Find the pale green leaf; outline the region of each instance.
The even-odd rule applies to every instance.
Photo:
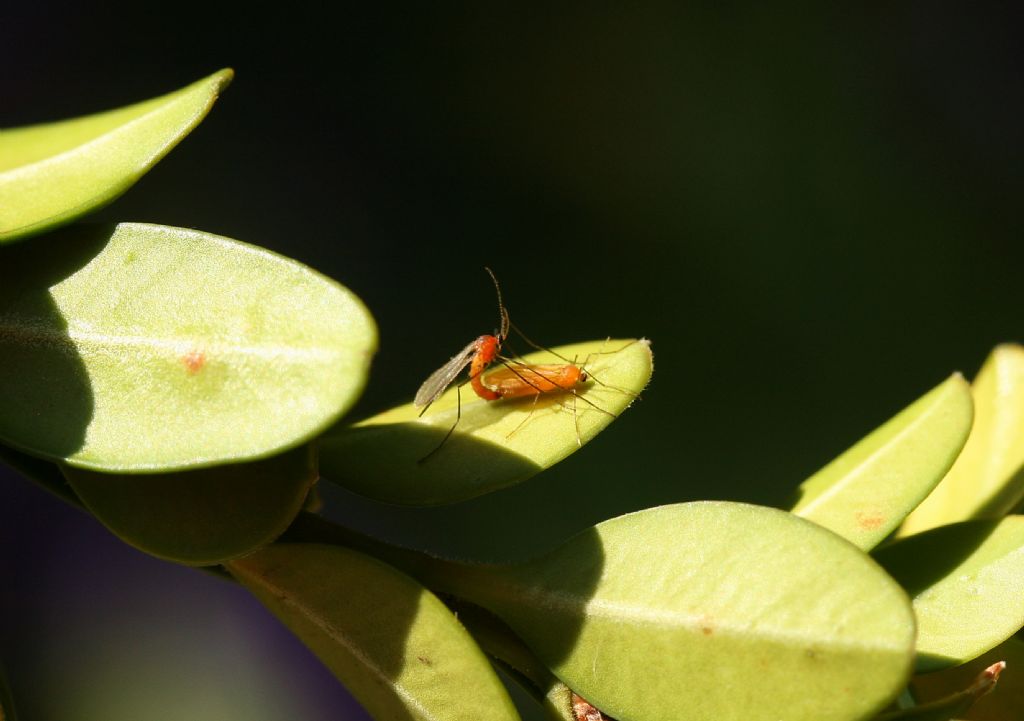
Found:
[[[270,542],[284,531],[302,507],[308,491],[317,477],[315,457],[311,446],[307,445],[274,457],[253,462],[165,474],[136,475],[110,474],[67,467],[63,470],[74,491],[91,513],[123,541],[151,555],[189,565],[212,565],[242,555]]]
[[[122,224],[115,228],[70,228],[52,235],[45,244],[15,244],[0,251],[0,440],[25,452],[83,468],[112,472],[164,472],[264,458],[305,442],[336,421],[361,392],[376,343],[376,329],[365,307],[350,291],[301,264],[244,243],[196,231],[152,225]]]
[[[344,548],[313,544],[277,544],[226,565],[233,575],[281,620],[321,659],[377,720],[388,721],[513,721],[519,718],[505,690],[483,653],[449,610],[435,596],[409,578],[378,561]]]
[[[996,518],[1008,513],[1024,499],[1024,347],[1007,343],[994,349],[972,385],[975,409],[974,427],[961,455],[942,482],[906,520],[899,535],[908,535],[948,523],[975,518]]]
[[[604,522],[536,560],[514,565],[474,566],[378,548],[374,550],[436,587],[496,612],[567,686],[614,718],[639,721],[855,721],[883,709],[905,685],[914,658],[914,618],[907,595],[876,563],[847,541],[817,525],[778,510],[724,502],[704,502],[652,508]]]
[[[485,401],[475,396],[468,387],[461,390],[461,417],[452,436],[438,449],[439,444],[456,421],[459,390],[451,388],[423,414],[411,404],[398,407],[351,426],[333,430],[320,439],[321,469],[324,477],[368,497],[400,504],[429,505],[456,502],[516,484],[559,462],[593,438],[630,405],[650,379],[653,365],[648,341],[607,340],[565,346],[531,354],[522,359],[528,363],[565,363],[567,359],[582,365],[591,377],[572,393],[560,391],[522,399]]]
[[[1006,662],[1006,669],[1000,676],[996,688],[989,694],[979,699],[964,715],[957,717],[970,721],[1018,721],[1024,718],[1024,641],[1015,638],[1011,638],[982,656],[964,665],[937,672],[915,676],[911,684],[915,696],[921,704],[927,704],[943,698],[965,687],[995,663]]]
[[[800,485],[800,499],[792,510],[796,514],[813,521],[848,539],[864,550],[870,549],[887,537],[928,494],[948,471],[966,441],[972,422],[972,404],[970,390],[962,376],[955,374],[881,426]]]
[[[875,558],[910,593],[918,622],[917,667],[919,671],[935,670],[970,661],[1005,640],[1024,625],[1024,516],[1011,516],[1004,519],[971,521],[944,526],[896,541],[876,551]]]
[[[0,243],[35,234],[102,207],[123,193],[165,155],[203,119],[220,93],[231,80],[233,72],[225,69],[170,94],[119,109],[65,121],[0,131]]]

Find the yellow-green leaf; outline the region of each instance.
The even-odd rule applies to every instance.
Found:
[[[205,117],[218,95],[229,83],[233,74],[230,69],[225,69],[172,93],[122,108],[74,119],[0,131],[0,243],[35,234],[100,208],[121,195],[165,155]]]
[[[421,416],[420,409],[411,404],[398,407],[351,426],[333,430],[322,437],[320,444],[321,468],[324,477],[368,497],[400,504],[427,505],[456,502],[518,483],[560,461],[593,438],[627,408],[649,381],[653,367],[648,341],[606,340],[565,346],[532,354],[522,359],[528,363],[560,363],[575,359],[590,375],[589,380],[576,388],[575,395],[567,392],[544,393],[538,397],[486,402],[466,388],[461,391],[461,417],[452,436],[438,449],[439,444],[456,421],[459,391],[452,387]]]
[[[614,718],[644,721],[777,721],[856,721],[882,709],[905,685],[913,660],[914,620],[907,594],[875,563],[849,542],[814,524],[778,510],[732,503],[706,502],[651,508],[604,522],[535,560],[513,565],[473,566],[394,556],[427,582],[489,609],[502,618],[528,646],[568,687]]]
[[[800,485],[800,500],[792,510],[796,514],[813,521],[845,537],[863,549],[870,549],[889,535],[940,481],[954,462],[963,447],[971,428],[972,408],[970,389],[961,375],[955,374],[881,426]]]
[[[15,244],[0,251],[0,440],[20,450],[77,467],[108,472],[165,472],[260,459],[306,442],[336,421],[361,393],[377,340],[374,322],[360,300],[344,287],[298,263],[253,246],[198,231],[144,224],[123,224],[116,227],[75,227],[53,233],[46,243]]]
[[[483,653],[451,612],[435,596],[407,576],[378,561],[348,549],[316,544],[276,544],[227,564],[228,570],[283,622],[319,657],[337,678],[341,680],[375,718],[381,721],[519,721],[517,714],[505,690]]]
[[[898,534],[904,536],[948,523],[975,518],[996,518],[1008,513],[1024,499],[1024,347],[1008,344],[994,349],[972,385],[975,409],[974,425],[969,438],[959,458],[942,482],[906,520]]]

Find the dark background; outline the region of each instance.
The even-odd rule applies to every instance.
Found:
[[[493,330],[497,315],[484,264],[498,272],[514,321],[547,346],[608,336],[652,338],[657,372],[642,401],[584,451],[520,487],[445,509],[393,509],[328,489],[328,513],[378,534],[465,556],[491,558],[527,555],[601,519],[654,504],[712,497],[782,505],[795,485],[844,448],[956,369],[972,376],[994,344],[1021,339],[1022,64],[1013,5],[912,2],[850,9],[721,3],[711,10],[659,4],[487,7],[474,3],[412,8],[289,4],[272,11],[45,3],[0,9],[0,128],[86,114],[162,94],[228,65],[238,76],[197,131],[100,217],[193,227],[258,244],[299,259],[346,284],[364,299],[378,321],[382,342],[358,416],[408,400],[425,376],[475,335]],[[94,522],[6,472],[0,482],[0,651],[26,719],[359,719],[335,682],[243,593],[209,576],[146,558],[116,541]]]

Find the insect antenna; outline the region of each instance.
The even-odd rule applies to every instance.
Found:
[[[511,323],[509,315],[503,301],[500,285],[494,273],[490,268],[485,266],[485,270],[490,276],[495,287],[498,302],[500,323],[500,327],[496,333],[497,337],[503,342],[507,337]]]

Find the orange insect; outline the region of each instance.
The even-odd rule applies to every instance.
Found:
[[[577,388],[591,378],[584,366],[580,366],[573,362],[562,364],[528,364],[503,359],[504,368],[488,373],[482,382],[486,387],[492,390],[502,399],[511,399],[533,397],[533,407],[528,415],[509,435],[516,433],[532,416],[539,398],[543,395],[562,392],[573,396],[573,412],[578,445],[583,446],[579,428],[579,416],[576,412],[576,399],[581,400],[596,410],[614,418],[614,414],[602,408],[578,393]],[[594,378],[602,386],[606,385]]]
[[[566,364],[527,364],[515,363],[489,373],[484,380],[484,385],[495,394],[497,398],[517,398],[540,395],[545,393],[573,390],[575,386],[588,380],[588,375],[582,368],[572,363]]]

